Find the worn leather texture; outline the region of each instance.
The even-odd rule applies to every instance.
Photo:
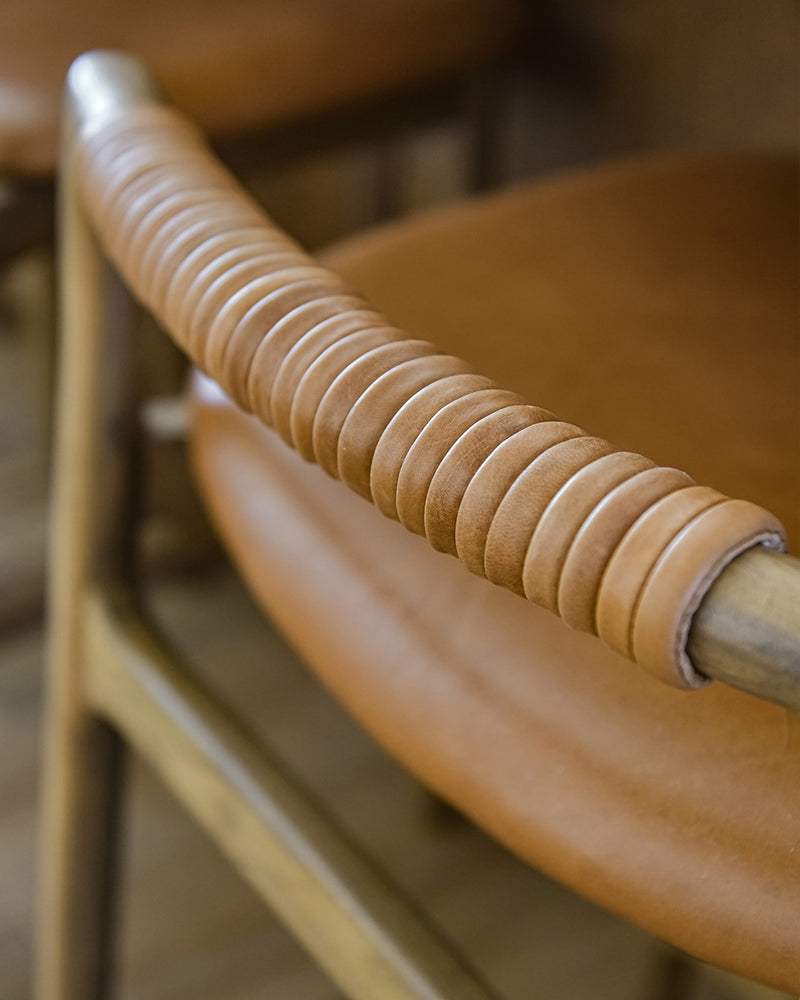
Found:
[[[219,137],[243,134],[465,75],[495,60],[525,32],[525,5],[509,0],[381,0],[381,4],[365,4],[359,0],[209,0],[170,0],[157,5],[109,4],[94,0],[71,4],[40,0],[5,0],[0,6],[0,168],[14,172],[52,172],[55,163],[62,84],[71,61],[93,48],[111,48],[138,54],[154,71],[172,100]]]
[[[783,528],[756,500],[785,518],[796,538],[796,167],[778,162],[738,160],[641,163],[538,185],[401,224],[341,246],[327,258],[339,278],[308,259],[201,157],[176,171],[175,190],[197,189],[198,204],[175,207],[195,233],[193,245],[167,239],[145,269],[140,253],[172,220],[138,191],[138,179],[186,143],[160,111],[108,123],[82,142],[83,191],[102,238],[139,295],[251,416],[235,409],[212,382],[197,396],[192,447],[200,482],[230,550],[259,599],[321,678],[390,752],[512,849],[573,887],[695,954],[776,985],[800,984],[798,946],[800,817],[793,808],[800,772],[797,721],[783,710],[716,685],[688,697],[654,681],[588,636],[569,630],[547,611],[492,586],[491,580],[556,607],[576,627],[597,629],[600,606],[609,634],[653,672],[675,684],[698,685],[681,647],[694,602],[725,559],[760,538],[779,542]],[[302,455],[372,495],[381,510],[431,540],[432,548],[287,449],[260,421],[273,424]],[[150,154],[150,166],[121,160],[132,134]],[[276,320],[273,296],[291,292],[290,313]],[[447,553],[461,554],[489,578],[468,575]],[[248,253],[236,248],[236,227],[251,233]],[[260,340],[248,316],[265,308]],[[634,568],[609,574],[620,552]],[[195,228],[206,213],[221,213],[210,229]],[[392,318],[376,315],[361,292]],[[540,522],[551,528],[533,545]],[[683,468],[709,485],[699,489]]]

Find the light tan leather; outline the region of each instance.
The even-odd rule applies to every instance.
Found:
[[[469,375],[469,366],[459,359],[448,355],[436,355],[433,359],[421,358],[404,362],[375,380],[361,395],[346,415],[338,440],[336,476],[353,490],[371,501],[371,475],[375,451],[391,420],[405,402],[429,386],[434,386],[458,376]],[[370,456],[368,465],[361,460],[362,456]]]
[[[340,458],[353,456],[353,475],[368,486],[370,465],[363,461],[364,448],[370,448],[367,443],[358,441],[352,434],[347,441],[342,441],[344,426],[368,390],[373,391],[379,384],[384,385],[415,362],[425,378],[433,381],[439,373],[446,374],[458,369],[467,370],[468,366],[459,360],[441,354],[428,341],[404,341],[374,349],[351,363],[329,384],[316,410],[313,425],[313,446],[315,461],[332,476],[339,478]],[[377,439],[381,422],[380,411],[376,423],[366,425],[372,437]],[[413,380],[404,387],[407,393],[412,394],[416,387]],[[401,393],[400,402],[406,398]]]
[[[100,231],[134,289],[158,313],[202,370],[212,373],[241,406],[282,427],[299,453],[336,477],[344,467],[356,491],[386,493],[372,471],[380,438],[394,430],[392,420],[419,387],[414,380],[381,404],[359,411],[372,420],[365,433],[340,435],[367,392],[374,400],[396,369],[415,361],[422,386],[469,367],[428,342],[411,338],[366,308],[343,280],[311,260],[262,215],[263,235],[245,248],[235,245],[234,231],[244,212],[256,222],[260,213],[181,120],[147,105],[95,122],[80,147],[86,197]],[[646,510],[666,495],[695,485],[686,473],[633,458],[624,476],[603,480],[599,460],[621,450],[609,442],[553,420],[551,414],[495,389],[447,401],[408,444],[408,454],[393,450],[399,469],[380,467],[397,492],[391,507],[410,530],[424,533],[435,549],[466,556],[467,564],[497,584],[550,606],[575,628],[597,634],[596,608],[603,588],[605,620],[616,621],[612,631],[633,636],[625,649],[665,681],[692,688],[704,684],[685,651],[691,617],[721,569],[746,547],[759,544],[783,546],[782,525],[766,511],[721,499],[722,514],[712,518],[727,529],[711,533],[680,526],[677,536],[691,538],[692,552],[688,560],[672,538],[655,552],[632,601],[625,585],[618,594],[604,573],[613,553]],[[228,203],[232,220],[199,246],[176,253],[160,233],[187,210],[220,210]],[[455,536],[462,501],[486,462],[499,470],[503,489],[482,490],[480,514],[462,520],[460,543]],[[344,297],[356,306],[314,324],[320,313],[308,307]],[[176,274],[164,310],[152,278],[168,264]],[[280,404],[271,396],[278,375],[293,351],[295,368]],[[560,531],[537,529],[545,514],[558,520]],[[651,614],[650,592],[659,594],[659,614]],[[158,243],[158,254],[141,263],[151,244]],[[660,580],[679,580],[681,587],[657,586]],[[133,137],[137,155],[128,154]]]
[[[641,592],[654,562],[653,552],[661,553],[675,534],[703,511],[725,499],[718,491],[705,487],[696,486],[669,494],[650,506],[638,519],[623,541],[616,548],[607,566],[602,586],[598,595],[597,614],[598,633],[609,646],[624,655],[632,658],[632,623]]]
[[[548,412],[528,404],[519,396],[506,390],[492,388],[484,391],[472,392],[443,406],[424,426],[405,454],[398,454],[399,470],[395,480],[397,484],[395,502],[400,521],[408,530],[425,535],[425,506],[430,485],[437,470],[458,440],[473,427],[483,428],[485,419],[489,421],[488,430],[490,434],[500,421],[502,430],[509,435],[545,420],[550,416]]]
[[[5,0],[0,6],[0,169],[23,172],[53,172],[61,89],[69,65],[80,53],[95,48],[112,48],[135,53],[150,65],[172,99],[218,137],[294,120],[466,73],[496,58],[523,34],[527,11],[512,0],[382,0],[381,4],[365,4],[359,0],[204,0],[168,0],[154,8],[89,0],[69,4],[51,0]]]
[[[538,424],[523,429],[507,438],[487,456],[467,485],[457,509],[455,529],[455,545],[460,559],[476,574],[485,576],[486,541],[496,510],[514,482],[532,458],[531,439],[535,450],[532,457],[546,453],[556,445],[579,436],[582,432],[574,425],[551,420],[545,424],[548,435],[542,435],[542,426]],[[570,541],[574,533],[574,526],[567,529]],[[602,496],[608,489],[607,483],[599,489]],[[585,469],[593,470],[596,464],[590,463]]]
[[[775,529],[762,508],[743,500],[725,500],[706,509],[688,524],[670,541],[651,570],[639,597],[632,624],[632,647],[636,662],[645,662],[652,673],[668,683],[673,680],[676,661],[689,685],[693,682],[695,673],[686,650],[691,618],[699,606],[702,595],[724,565]],[[697,595],[680,607],[671,599],[675,591]],[[712,551],[724,554],[716,564],[709,561],[708,554]]]
[[[651,505],[666,495],[694,484],[689,476],[676,469],[652,468],[638,473],[608,492],[581,524],[564,559],[558,585],[558,606],[560,615],[568,625],[584,631],[593,631],[598,592],[608,562],[628,531]]]
[[[405,457],[428,423],[450,404],[463,399],[470,399],[474,393],[492,388],[492,382],[488,378],[474,374],[464,374],[439,381],[415,393],[397,410],[379,439],[374,451],[370,468],[370,494],[378,509],[385,515],[397,520],[401,519],[397,507],[398,481]],[[521,397],[508,393],[506,397],[521,403]]]
[[[544,510],[532,534],[525,558],[522,577],[526,597],[558,614],[559,610],[559,585],[564,575],[562,571],[568,554],[573,555],[575,537],[592,511],[608,492],[628,481],[638,482],[638,474],[654,467],[651,461],[633,453],[616,452],[599,458],[582,469],[563,486]],[[675,495],[681,495],[686,491],[680,490]]]
[[[486,539],[484,561],[487,579],[523,595],[522,574],[525,557],[534,531],[544,511],[558,492],[587,465],[591,465],[599,458],[612,453],[613,447],[603,439],[581,436],[557,444],[534,459],[512,485],[501,501],[492,520]],[[591,602],[591,594],[585,598]]]
[[[687,672],[681,642],[686,620],[709,575],[743,545],[781,534],[774,517],[748,503],[716,498],[681,517],[663,514],[669,496],[699,496],[683,467],[787,514],[796,531],[796,493],[788,475],[796,458],[795,230],[796,172],[790,165],[738,161],[640,165],[515,192],[399,226],[344,246],[330,257],[348,284],[333,281],[324,302],[350,287],[364,291],[412,334],[368,317],[360,297],[338,317],[321,319],[312,302],[297,306],[264,336],[249,362],[245,402],[262,421],[273,419],[275,370],[325,323],[337,325],[332,338],[306,353],[279,408],[302,455],[314,456],[315,430],[329,468],[338,474],[343,430],[367,394],[408,356],[421,366],[445,356],[417,343],[422,336],[541,403],[598,428],[615,446],[554,420],[551,413],[467,373],[450,375],[390,403],[396,414],[370,407],[378,426],[352,438],[355,482],[368,482],[381,506],[448,547],[459,545],[458,513],[486,461],[521,435],[531,451],[491,494],[495,509],[475,520],[487,534],[465,542],[513,590],[523,585],[537,518],[561,503],[575,532],[539,549],[558,601],[578,623],[598,603],[651,668],[681,685],[703,681]],[[656,683],[589,637],[567,629],[549,613],[470,575],[293,454],[253,417],[235,410],[211,387],[195,408],[193,448],[197,470],[222,534],[255,593],[322,679],[389,751],[520,855],[598,901],[696,954],[779,986],[800,986],[797,928],[800,911],[799,818],[794,805],[800,772],[799,723],[782,710],[715,684],[689,698]],[[190,326],[200,302],[214,316],[253,282],[236,264],[207,278],[186,278]],[[156,300],[95,205],[110,168],[85,159],[85,196],[103,237],[145,302]],[[648,560],[632,597],[627,573],[617,591],[605,572],[632,531],[649,541],[635,555]],[[205,361],[209,323],[197,323],[193,340],[196,360]],[[168,129],[149,140],[155,166],[171,139]],[[305,257],[288,248],[279,266],[309,267]],[[656,531],[639,527],[655,506],[663,513]],[[546,457],[542,491],[527,470]],[[330,420],[315,426],[321,405],[332,390]],[[224,346],[217,378],[232,390]],[[626,474],[594,477],[613,458]],[[631,457],[631,449],[652,453],[664,468]],[[565,437],[542,450],[540,434]],[[578,384],[588,356],[594,378]],[[562,593],[565,569],[577,582]]]
[[[333,296],[317,300],[289,314],[270,331],[270,336],[262,341],[252,366],[248,383],[248,392],[259,412],[269,412],[273,424],[288,444],[293,445],[291,422],[292,405],[299,385],[307,369],[329,346],[362,333],[366,336],[382,324],[382,316],[373,310],[362,308],[363,304],[356,296]],[[307,333],[297,340],[298,323]]]

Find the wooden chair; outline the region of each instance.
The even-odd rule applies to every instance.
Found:
[[[800,989],[799,809],[800,565],[781,551],[797,529],[796,171],[790,163],[743,158],[651,159],[529,186],[356,237],[316,263],[270,221],[210,154],[197,130],[159,100],[148,77],[126,57],[90,53],[70,69],[64,151],[61,268],[64,363],[59,407],[38,977],[39,1000],[96,996],[107,973],[116,766],[121,740],[141,755],[344,991],[355,997],[476,997],[488,994],[305,797],[191,679],[139,612],[132,584],[129,449],[137,403],[126,384],[125,302],[113,268],[201,368],[194,396],[192,450],[200,486],[230,552],[258,599],[324,683],[394,757],[523,859],[692,954],[780,988]],[[526,402],[522,392],[598,428],[596,438]],[[366,292],[410,337],[366,303]],[[684,465],[714,485],[696,485]]]

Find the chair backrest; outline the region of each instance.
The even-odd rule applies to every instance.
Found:
[[[480,380],[465,363],[397,329],[335,275],[319,265],[277,227],[216,160],[195,128],[163,103],[138,65],[124,56],[95,52],[75,62],[67,84],[72,119],[65,144],[67,196],[80,199],[104,247],[139,300],[149,308],[200,369],[212,376],[238,404],[275,428],[293,448],[440,548],[458,556],[471,569],[482,573],[489,525],[493,526],[490,580],[561,613],[570,626],[592,632],[666,682],[684,688],[700,687],[712,676],[793,707],[800,707],[800,625],[795,614],[800,590],[800,563],[783,554],[783,527],[764,509],[695,484],[687,474],[622,450],[495,386],[486,399],[498,419],[480,422],[480,430],[438,474],[437,502],[416,503],[413,481],[400,496],[385,429],[410,392],[455,373]],[[274,378],[280,362],[312,322],[330,318],[345,332],[365,329],[363,356],[341,375],[316,365],[290,394]],[[455,533],[457,506],[467,487],[480,498],[482,458],[522,426],[525,453],[514,466],[531,468],[526,490],[516,491],[516,503],[501,511],[476,504],[474,516]],[[672,500],[629,528],[629,491],[615,489],[621,469],[633,476],[636,492],[672,487]],[[541,515],[554,496],[562,497],[563,517],[542,527]],[[367,400],[369,386],[377,387],[355,421],[347,418],[356,400]],[[558,602],[540,581],[560,578]],[[581,510],[580,531],[571,527],[570,510]],[[453,400],[444,397],[434,401],[430,416]],[[734,626],[738,635],[733,651],[728,637]],[[374,461],[379,440],[384,461]]]

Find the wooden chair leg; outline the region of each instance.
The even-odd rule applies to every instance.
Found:
[[[91,714],[73,691],[54,692],[52,688],[48,711],[43,824],[41,830],[39,915],[35,996],[40,1000],[100,1000],[108,995],[113,958],[116,870],[118,839],[116,835],[120,811],[124,754],[123,744],[113,729]]]
[[[35,997],[39,1000],[100,1000],[110,971],[111,918],[116,847],[115,829],[120,800],[122,748],[117,735],[93,713],[87,699],[84,677],[87,661],[80,612],[84,592],[92,579],[126,577],[131,524],[126,515],[133,467],[128,446],[133,400],[124,375],[129,369],[124,346],[130,323],[129,301],[97,248],[67,173],[62,197],[60,299],[62,334],[48,588],[49,637],[36,940]]]

